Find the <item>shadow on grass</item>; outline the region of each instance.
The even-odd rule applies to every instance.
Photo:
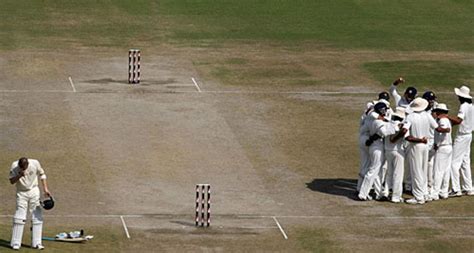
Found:
[[[356,196],[357,186],[357,180],[353,179],[335,178],[337,179],[316,179],[318,178],[312,180],[312,182],[306,184],[310,190],[338,196],[344,196],[351,199],[356,200],[357,194]]]
[[[0,239],[0,247],[9,248],[11,248],[10,243],[10,241],[5,241],[7,240]]]
[[[1,247],[11,249],[10,241],[4,240],[5,239],[0,239],[0,248],[3,248]],[[29,245],[22,244],[21,247],[24,248],[31,248],[29,249],[33,248]]]

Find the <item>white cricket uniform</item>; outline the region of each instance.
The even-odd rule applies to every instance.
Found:
[[[428,158],[428,144],[410,142],[408,146],[406,158],[408,160],[412,181],[412,193],[417,201],[423,201],[430,196],[428,195],[427,182]],[[421,112],[414,112],[409,114],[406,119],[406,125],[403,127],[409,130],[409,135],[418,138],[429,138],[430,127],[435,129],[438,125],[434,119],[423,111]]]
[[[384,146],[383,139],[384,137],[395,133],[396,129],[389,123],[384,121],[377,119],[370,124],[369,128],[369,132],[370,136],[376,134],[383,138],[376,140],[369,146],[370,164],[366,174],[365,175],[358,195],[360,199],[367,199],[371,188],[374,187],[375,192],[378,197],[382,194],[381,178],[382,176],[381,169],[384,163]]]
[[[38,225],[43,223],[42,211],[40,203],[40,190],[38,186],[38,177],[45,175],[45,173],[39,162],[33,159],[28,159],[28,167],[25,171],[25,175],[19,179],[16,185],[16,209],[13,220],[14,226],[11,242],[12,246],[19,243],[21,246],[21,240],[23,231],[23,227],[27,218],[27,213],[30,212],[32,216],[33,229],[42,229]],[[12,163],[9,175],[10,179],[19,175],[21,169],[18,165],[18,160]],[[32,245],[35,246],[41,243],[41,235],[34,237],[38,233],[34,233]],[[17,223],[19,228],[15,229]]]
[[[398,91],[397,93],[397,88],[398,86],[392,84],[389,89],[389,91],[390,95],[394,98],[396,107],[401,107],[406,108],[409,106],[410,102],[406,100],[406,98],[399,95]],[[404,167],[404,177],[403,181],[405,184],[405,189],[410,190],[411,190],[411,175],[408,164],[407,164],[407,160],[405,158],[405,165],[406,165],[408,165]],[[408,145],[405,141],[406,148],[404,149],[406,150],[408,149]]]
[[[405,97],[400,96],[397,91],[397,86],[392,84],[390,87],[389,91],[390,95],[394,98],[395,103],[395,107],[401,107],[406,108],[409,106],[410,102],[408,102],[405,98]]]
[[[361,184],[370,164],[369,149],[364,143],[369,139],[370,135],[369,130],[369,126],[374,119],[378,116],[376,113],[369,110],[363,113],[361,117],[360,123],[359,134],[359,139],[358,141],[360,157],[360,164],[358,178],[357,187],[357,191],[360,191]]]
[[[428,142],[428,159],[427,180],[427,185],[429,194],[431,194],[434,182],[434,171],[433,173],[434,165],[434,157],[436,152],[434,149],[434,144],[435,128],[431,127],[430,127],[429,131]],[[425,111],[427,117],[431,118],[435,121],[437,121],[433,118],[432,114],[432,110]]]
[[[390,136],[385,137],[385,156],[387,163],[388,168],[387,169],[386,186],[385,191],[387,192],[384,194],[388,196],[388,189],[391,188],[392,190],[392,201],[398,201],[401,199],[403,191],[403,177],[404,173],[405,153],[404,137],[408,137],[408,132],[402,137],[395,142],[390,142]],[[399,131],[398,125],[402,122],[399,121],[391,121],[391,123],[396,130]]]
[[[470,153],[472,137],[472,133],[474,124],[474,109],[472,104],[467,103],[463,103],[460,107],[458,115],[459,118],[463,119],[462,123],[459,126],[453,147],[452,164],[451,178],[452,184],[452,189],[454,192],[465,191],[472,191],[472,184],[470,160]],[[460,176],[462,180],[462,184],[460,184]]]
[[[435,132],[434,140],[435,144],[438,148],[436,151],[434,158],[433,183],[433,188],[431,194],[432,198],[437,198],[440,196],[444,198],[448,198],[449,181],[451,168],[452,154],[452,144],[451,131],[446,133]],[[440,128],[447,129],[452,129],[452,127],[449,118],[442,118],[437,120]]]

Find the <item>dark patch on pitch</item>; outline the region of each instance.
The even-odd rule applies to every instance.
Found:
[[[84,81],[84,82],[92,84],[128,84],[128,79],[119,79],[107,78],[104,78],[100,79],[96,79],[88,80]],[[136,84],[130,84],[131,85],[151,86],[156,85],[164,85],[173,84],[177,82],[176,80],[172,78],[167,78],[169,79],[161,80],[142,80],[140,83]]]

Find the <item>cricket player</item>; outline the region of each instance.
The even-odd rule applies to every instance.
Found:
[[[372,101],[368,103],[364,112],[361,116],[360,120],[359,131],[359,139],[358,141],[359,145],[360,161],[359,174],[357,185],[357,192],[359,192],[364,177],[367,172],[368,168],[370,164],[369,147],[364,143],[370,138],[369,127],[373,120],[377,119],[379,115],[373,111],[374,105],[379,102],[384,102],[389,108],[389,102],[383,98],[390,98],[385,96],[389,94],[387,92],[383,92],[379,94],[379,101]]]
[[[405,82],[405,80],[401,77],[399,78],[393,82],[389,90],[390,94],[394,97],[396,107],[400,107],[407,108],[416,96],[417,94],[417,89],[413,87],[407,87],[403,96],[402,98],[398,93],[397,90],[398,85],[399,85]],[[405,166],[404,178],[405,190],[407,191],[411,191],[412,187],[411,186],[411,176],[409,168],[409,166]]]
[[[427,181],[429,196],[431,196],[431,193],[433,188],[434,178],[433,174],[434,160],[434,156],[436,151],[434,149],[434,142],[435,130],[434,128],[430,128],[430,134],[428,140],[428,146],[429,150],[428,157],[428,162]],[[422,98],[426,99],[428,102],[428,106],[425,110],[426,114],[427,112],[427,117],[432,117],[432,110],[437,104],[437,96],[431,91],[426,91],[422,96]]]
[[[23,157],[12,163],[9,175],[10,184],[16,184],[16,211],[13,218],[13,223],[11,245],[12,249],[19,250],[21,246],[24,226],[26,221],[28,212],[32,213],[32,248],[39,249],[44,249],[42,242],[42,228],[43,222],[42,209],[40,203],[40,190],[38,186],[38,179],[40,180],[43,190],[45,196],[50,197],[51,194],[48,188],[46,174],[38,161],[33,159]]]
[[[414,198],[406,200],[406,203],[411,204],[424,204],[426,200],[431,198],[428,196],[427,181],[428,159],[428,142],[430,127],[436,128],[439,126],[431,115],[426,115],[425,110],[428,106],[428,101],[422,98],[415,98],[407,109],[409,112],[404,126],[409,132],[409,136],[405,138],[409,143],[406,156],[409,166],[412,179],[412,193]]]
[[[385,138],[385,156],[387,163],[387,174],[384,192],[385,191],[384,195],[388,196],[388,192],[391,187],[392,191],[392,195],[390,201],[394,203],[403,203],[402,192],[403,194],[403,181],[405,158],[405,151],[404,138],[407,137],[407,130],[400,127],[405,118],[405,108],[401,107],[397,107],[395,111],[391,117],[391,123],[398,132]]]
[[[452,192],[449,196],[456,197],[462,196],[462,190],[468,195],[474,195],[474,191],[472,189],[472,184],[470,160],[470,152],[472,137],[472,133],[474,125],[474,111],[472,103],[472,98],[470,94],[470,89],[463,85],[462,87],[453,89],[458,97],[460,104],[460,108],[457,117],[449,117],[452,123],[459,126],[453,147],[453,149],[451,179],[452,185]],[[462,185],[460,181],[462,178]]]
[[[448,109],[445,104],[438,104],[433,110],[434,113],[439,126],[435,131],[434,142],[434,149],[436,152],[434,156],[433,185],[431,196],[433,200],[437,200],[440,198],[444,199],[448,198],[449,181],[450,177],[452,156],[452,151],[451,124],[447,115]]]
[[[416,88],[412,87],[407,87],[407,89],[406,89],[403,97],[400,96],[397,91],[397,86],[400,84],[405,82],[405,80],[404,79],[400,77],[392,83],[391,87],[390,87],[389,91],[392,97],[394,98],[396,107],[402,107],[406,108],[413,100],[416,96],[417,92]]]
[[[366,201],[371,199],[369,193],[373,185],[376,195],[377,200],[381,198],[382,191],[382,187],[380,178],[382,177],[381,173],[381,169],[384,163],[384,149],[383,138],[388,135],[395,133],[395,130],[384,117],[388,108],[388,106],[383,102],[379,102],[374,105],[374,112],[378,115],[377,119],[373,120],[369,127],[369,132],[370,136],[366,143],[369,148],[370,164],[364,177],[362,183],[358,196],[359,200]]]

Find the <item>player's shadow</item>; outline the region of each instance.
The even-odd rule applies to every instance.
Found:
[[[11,249],[10,243],[11,242],[3,239],[0,239],[0,248],[3,248],[1,247]],[[31,246],[22,244],[22,246],[20,247],[25,248],[31,248]],[[1,249],[0,251],[1,253]]]
[[[8,248],[12,248],[10,246],[10,241],[5,241],[7,240],[0,239],[0,247]]]
[[[351,199],[356,199],[357,184],[357,180],[353,179],[335,178],[336,179],[329,178],[331,179],[320,179],[314,178],[310,183],[306,183],[308,189],[315,191],[333,195],[344,196]]]

